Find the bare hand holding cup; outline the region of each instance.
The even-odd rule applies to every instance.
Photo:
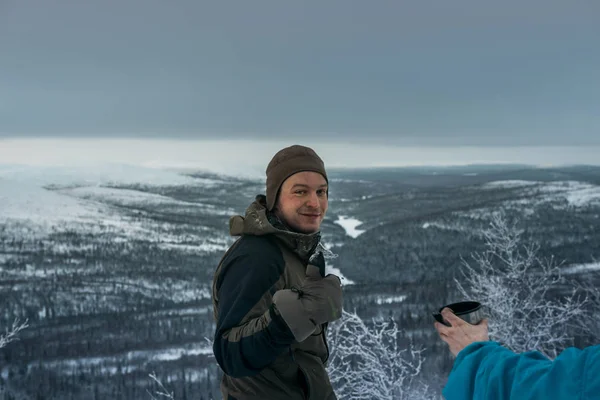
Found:
[[[455,356],[461,351],[469,345],[476,342],[485,341],[489,341],[488,326],[488,319],[481,320],[478,324],[472,325],[457,316],[448,308],[444,308],[441,312],[442,317],[452,326],[446,326],[436,321],[434,325],[440,336],[443,341],[448,344],[451,353]]]

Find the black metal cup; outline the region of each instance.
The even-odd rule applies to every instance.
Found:
[[[444,308],[448,308],[453,311],[454,314],[468,323],[474,325],[476,325],[484,319],[484,312],[481,303],[473,301],[465,301],[463,302],[453,303],[441,307],[437,313],[432,313],[433,317],[442,324],[449,327],[451,324],[445,320],[441,314],[441,312]]]

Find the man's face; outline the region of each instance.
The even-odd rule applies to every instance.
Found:
[[[304,171],[295,174],[286,179],[281,187],[275,210],[275,214],[293,230],[297,232],[309,234],[317,232],[328,208],[327,189],[327,182],[321,174],[310,171]]]

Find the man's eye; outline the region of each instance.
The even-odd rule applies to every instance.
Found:
[[[324,196],[326,193],[326,191],[324,190],[321,190],[317,191],[317,194],[320,196]]]
[[[297,191],[294,193],[299,194],[304,194],[307,192],[305,191],[301,190],[303,191]]]

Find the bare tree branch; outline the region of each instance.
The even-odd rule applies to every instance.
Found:
[[[575,321],[573,325],[581,331],[585,335],[591,337],[592,343],[596,343],[600,342],[600,289],[592,283],[584,281],[577,284],[580,291],[586,294],[588,301],[588,308],[590,311],[590,317],[588,318]]]
[[[159,389],[153,393],[157,396],[168,399],[173,400],[174,400],[174,393],[172,392],[169,393],[162,383],[157,377],[154,372],[151,374],[149,374],[149,377],[157,384]],[[158,398],[153,395],[148,389],[147,391],[148,393],[153,400],[158,400]]]
[[[331,325],[328,334],[332,349],[328,369],[331,382],[339,398],[349,398],[357,400],[392,399],[402,400],[407,399],[429,399],[433,397],[428,386],[416,379],[421,371],[425,359],[422,355],[423,349],[415,349],[412,345],[403,349],[398,342],[398,336],[400,332],[396,323],[392,320],[385,322],[373,323],[373,327],[369,328],[357,314],[344,311],[341,319]]]
[[[17,318],[13,323],[12,327],[6,331],[6,333],[0,336],[0,348],[2,348],[14,341],[18,340],[18,334],[29,326],[28,324],[28,320],[26,320],[22,323],[19,323],[19,321]]]
[[[537,255],[539,248],[537,244],[522,244],[522,231],[518,230],[514,224],[508,224],[503,214],[494,214],[489,228],[483,234],[485,240],[486,250],[472,255],[473,265],[464,260],[461,270],[462,280],[455,279],[459,290],[465,298],[480,301],[487,309],[489,316],[490,336],[517,352],[538,350],[550,358],[554,358],[564,348],[573,343],[573,323],[585,316],[587,299],[582,297],[575,286],[571,288],[570,293],[560,299],[550,297],[549,291],[561,285],[565,291],[566,283],[561,275],[560,265],[554,259],[542,260]]]

